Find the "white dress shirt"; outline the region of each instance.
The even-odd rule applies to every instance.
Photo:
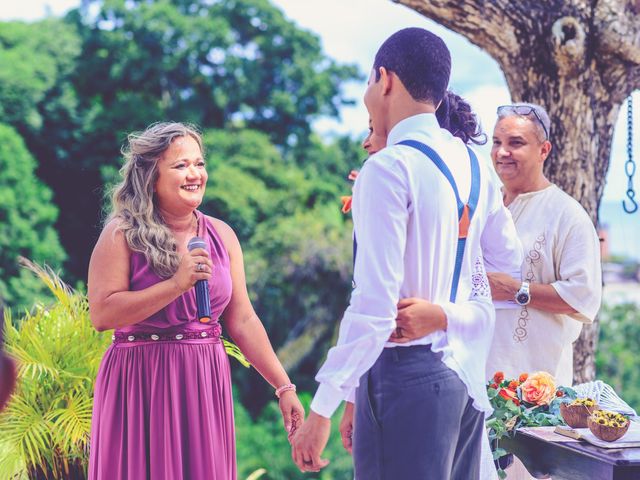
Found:
[[[479,411],[491,412],[484,384],[484,369],[496,319],[484,266],[493,271],[517,272],[522,260],[522,250],[509,212],[503,205],[500,189],[484,163],[480,161],[481,183],[479,200],[468,234],[456,302],[449,302],[454,268],[458,235],[457,203],[451,185],[430,159],[414,148],[394,144],[409,139],[423,142],[438,152],[451,171],[463,202],[467,202],[471,180],[469,155],[463,142],[439,126],[434,114],[420,114],[400,121],[389,133],[387,147],[369,158],[358,175],[353,192],[352,212],[358,247],[354,268],[354,289],[341,323],[337,345],[331,349],[315,380],[320,384],[310,408],[321,416],[330,417],[343,399],[351,399],[361,377],[375,362],[384,348],[401,348],[405,346],[430,344],[433,351],[443,353],[442,361],[459,375]],[[401,345],[387,341],[395,328],[398,300],[407,297],[418,297],[440,305],[447,316],[447,329]]]

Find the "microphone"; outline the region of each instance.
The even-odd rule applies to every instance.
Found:
[[[207,323],[211,321],[211,317],[210,302],[208,280],[198,280],[195,285],[196,295],[197,312],[198,318],[201,323]],[[188,250],[191,251],[197,248],[207,249],[206,242],[201,238],[196,236],[190,239],[188,243]]]

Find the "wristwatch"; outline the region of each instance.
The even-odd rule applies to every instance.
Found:
[[[530,292],[530,285],[528,281],[523,281],[521,285],[519,290],[515,293],[515,301],[518,305],[525,306],[529,304],[531,299]]]

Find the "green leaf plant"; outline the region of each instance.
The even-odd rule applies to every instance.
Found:
[[[18,378],[17,387],[5,410],[0,416],[0,479],[46,478],[83,478],[86,473],[91,423],[94,382],[102,356],[110,340],[110,335],[98,333],[90,323],[87,296],[68,288],[52,270],[22,259],[21,263],[35,274],[49,288],[56,301],[50,305],[36,304],[32,311],[20,319],[13,319],[9,310],[5,311],[4,320],[6,350],[18,363]]]

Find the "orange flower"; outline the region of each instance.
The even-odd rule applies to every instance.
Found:
[[[514,380],[509,383],[508,388],[511,390],[516,391],[516,390],[519,385],[520,384],[516,381]]]
[[[516,393],[510,390],[503,388],[497,393],[503,398],[506,400],[513,400],[511,401],[517,400],[517,398]]]
[[[501,371],[499,371],[495,373],[493,377],[494,382],[499,384],[500,383],[504,380],[504,373]]]
[[[352,196],[342,196],[341,198],[342,206],[342,210],[341,208],[342,213],[347,213],[351,210],[352,202]]]
[[[521,386],[522,396],[523,400],[534,405],[545,405],[549,404],[555,395],[556,391],[555,379],[549,373],[540,371],[532,374],[527,379]]]
[[[519,377],[519,381],[520,383],[524,383],[527,379],[529,375],[527,374],[529,373],[521,373]]]

